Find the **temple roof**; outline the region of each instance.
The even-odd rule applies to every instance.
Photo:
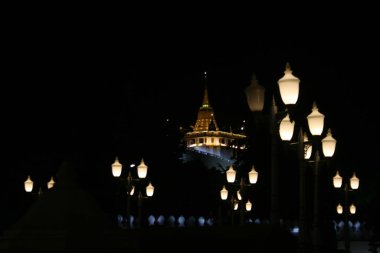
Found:
[[[193,130],[194,132],[199,131],[208,131],[212,130],[219,131],[219,129],[214,116],[214,112],[212,107],[210,106],[208,94],[207,83],[207,74],[205,71],[205,84],[203,102],[198,112],[198,116]]]

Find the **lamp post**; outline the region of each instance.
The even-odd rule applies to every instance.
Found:
[[[32,193],[34,188],[34,182],[32,180],[30,175],[28,175],[26,180],[24,182],[24,188],[25,192],[30,193]],[[55,183],[53,175],[47,183],[46,188],[46,189],[50,189],[54,187]],[[39,197],[43,192],[42,186],[40,186],[38,191],[37,193]]]
[[[126,209],[127,225],[129,228],[132,227],[131,220],[131,197],[137,196],[138,220],[138,227],[141,227],[142,209],[143,199],[148,198],[153,196],[154,192],[154,187],[151,182],[145,187],[145,197],[142,192],[143,182],[147,177],[148,167],[142,158],[140,163],[137,167],[137,178],[133,177],[130,169],[126,178],[121,177],[123,165],[119,161],[117,156],[114,162],[111,166],[112,168],[112,172],[113,176],[117,178],[123,182],[126,191],[127,197],[127,205]],[[130,167],[131,168],[135,167],[133,163]],[[136,190],[139,193],[135,194]]]
[[[344,186],[342,189],[343,182],[343,178],[339,175],[339,171],[338,170],[336,174],[333,178],[333,182],[334,188],[341,189],[344,191],[344,206],[341,206],[340,202],[337,206],[337,213],[339,214],[343,214],[344,216],[344,239],[345,251],[348,253],[350,252],[350,237],[348,219],[350,213],[352,215],[356,213],[356,208],[354,204],[349,205],[349,198],[348,193],[359,188],[359,178],[357,178],[355,172],[354,172],[352,177],[350,178],[350,182],[348,186],[347,180],[344,184]]]
[[[320,158],[318,148],[320,146],[319,141],[324,128],[324,115],[319,112],[315,102],[312,111],[307,117],[308,125],[313,140],[309,141],[307,134],[303,132],[302,127],[299,128],[297,142],[291,143],[293,136],[295,125],[293,111],[298,100],[300,79],[293,75],[289,62],[287,63],[285,69],[283,77],[277,81],[282,101],[287,110],[280,112],[277,111],[277,107],[273,96],[270,120],[271,166],[271,221],[275,224],[278,222],[279,216],[278,170],[278,145],[277,143],[278,133],[283,141],[293,144],[297,144],[297,151],[299,174],[299,252],[305,252],[309,243],[309,228],[307,214],[307,195],[306,168],[304,160],[310,158],[312,154],[313,145],[315,145],[314,158],[314,209],[313,213],[314,217],[313,222],[313,244],[315,251],[319,251],[320,241],[319,212],[319,168]],[[247,101],[252,112],[263,111],[264,88],[259,86],[256,79],[253,78],[250,86],[246,88],[245,92],[247,97]],[[322,141],[323,154],[327,159],[334,154],[336,141],[331,135],[331,130],[329,130],[328,137]],[[279,126],[277,123],[277,117],[283,116]]]
[[[251,171],[248,172],[248,184],[243,176],[239,179],[241,180],[237,180],[236,174],[238,173],[234,169],[232,164],[226,172],[226,178],[228,185],[236,186],[230,190],[236,192],[236,196],[233,194],[229,194],[229,192],[224,185],[220,193],[222,201],[226,201],[230,195],[231,224],[234,225],[234,211],[239,210],[240,214],[240,225],[244,225],[244,212],[246,211],[248,212],[252,210],[252,203],[248,196],[247,188],[257,183],[258,178],[258,174],[253,165]]]
[[[308,161],[313,164],[314,183],[313,196],[313,211],[312,234],[312,244],[314,252],[320,252],[322,242],[321,238],[320,217],[320,191],[319,187],[320,181],[320,163],[321,161],[319,147],[322,142],[322,153],[326,159],[322,161],[328,162],[335,152],[336,145],[336,141],[332,136],[331,129],[328,129],[326,137],[321,140],[321,134],[323,133],[325,116],[319,112],[318,107],[314,101],[312,111],[307,117],[309,130],[311,134],[312,142],[308,141],[307,135],[303,135],[301,127],[298,137],[298,149],[300,172],[300,216],[299,221],[300,223],[299,252],[305,252],[307,245],[307,236],[306,232],[308,228],[306,216],[307,209],[306,204],[306,176],[304,163],[303,161],[311,157],[311,153],[315,149],[314,160]],[[295,122],[290,120],[288,115],[280,122],[280,137],[285,141],[291,141],[293,134]]]

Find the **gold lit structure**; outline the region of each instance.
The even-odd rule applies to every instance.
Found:
[[[214,111],[210,104],[208,94],[207,83],[205,86],[203,101],[202,105],[199,109],[195,125],[192,130],[186,133],[184,138],[185,140],[187,149],[198,153],[211,156],[215,158],[219,158],[226,161],[226,165],[231,164],[231,160],[233,159],[233,149],[245,149],[245,146],[240,143],[247,137],[244,135],[230,132],[220,131],[216,121]],[[206,71],[205,73],[205,81],[207,81]]]

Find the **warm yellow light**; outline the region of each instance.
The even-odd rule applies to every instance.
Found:
[[[239,189],[236,193],[237,197],[238,200],[242,200],[242,197],[240,193],[240,191]]]
[[[246,203],[245,208],[246,206],[246,211],[251,211],[252,207],[252,203],[248,200]]]
[[[33,182],[30,177],[31,176],[28,176],[26,181],[24,183],[24,188],[26,192],[32,192],[33,188]]]
[[[222,200],[226,200],[228,197],[228,191],[225,187],[224,185],[223,188],[220,192],[220,195]]]
[[[280,124],[279,130],[281,139],[285,141],[290,141],[292,138],[294,130],[295,122],[291,122],[289,115],[288,113],[285,118],[283,118]]]
[[[236,172],[233,168],[231,164],[230,166],[226,173],[227,182],[229,183],[233,183],[235,181],[236,177]]]
[[[320,136],[323,131],[324,125],[324,118],[325,116],[319,112],[315,101],[313,104],[312,112],[307,116],[307,117],[309,129],[311,133],[314,137],[316,135]]]
[[[249,182],[252,184],[256,184],[258,177],[258,173],[255,169],[253,165],[252,164],[252,168],[251,171],[247,174],[249,174]]]
[[[141,162],[139,166],[138,164],[137,170],[139,179],[140,178],[146,178],[148,169],[148,165],[147,167],[146,164],[145,164],[143,159],[141,159]]]
[[[335,188],[340,188],[342,185],[342,181],[343,181],[341,176],[339,175],[339,171],[337,171],[335,176],[333,178],[333,184]]]
[[[352,189],[358,189],[359,187],[359,178],[357,178],[355,173],[354,171],[352,178],[350,178],[350,185]]]
[[[322,150],[325,157],[332,157],[335,152],[336,145],[337,141],[332,136],[331,130],[329,127],[326,137],[322,139]]]
[[[250,86],[248,86],[245,90],[245,92],[247,100],[249,107],[252,112],[258,111],[262,111],[264,106],[265,90],[265,88],[258,84],[255,74],[253,74],[252,77]]]
[[[114,177],[120,177],[122,170],[122,164],[119,163],[118,157],[116,157],[114,163],[112,165],[112,173]]]
[[[150,182],[149,184],[146,188],[146,195],[149,197],[153,196],[154,192],[154,187]]]
[[[285,105],[294,104],[297,102],[299,94],[299,86],[300,80],[292,74],[292,71],[289,63],[286,63],[286,68],[284,72],[284,76],[280,79],[279,78],[278,82],[281,98]]]
[[[353,204],[351,204],[349,210],[350,210],[350,214],[355,214],[356,212],[356,206]]]
[[[303,136],[304,138],[304,157],[305,159],[309,159],[311,157],[312,151],[312,146],[309,142],[308,144],[309,141],[306,133],[305,132]]]
[[[338,214],[342,214],[343,212],[343,207],[339,204],[338,204],[336,209]]]
[[[131,190],[129,194],[129,195],[133,196],[131,195],[134,195],[135,190],[135,186],[132,186]]]
[[[47,188],[50,189],[54,187],[55,182],[53,177],[52,176],[50,180],[47,184]]]

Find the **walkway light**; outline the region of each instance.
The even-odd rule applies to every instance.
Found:
[[[145,178],[147,176],[147,172],[148,168],[145,164],[143,159],[141,159],[141,162],[137,169],[139,179],[140,178]]]
[[[33,182],[30,177],[31,176],[28,176],[26,181],[24,183],[24,188],[26,192],[32,192],[33,188]]]
[[[312,111],[307,117],[309,129],[312,135],[315,136],[315,135],[319,136],[322,134],[324,126],[324,115],[318,111],[318,108],[315,102],[314,101]]]
[[[112,165],[112,173],[114,177],[120,177],[122,170],[122,163],[121,165],[118,159],[118,157],[116,157],[114,163]]]

